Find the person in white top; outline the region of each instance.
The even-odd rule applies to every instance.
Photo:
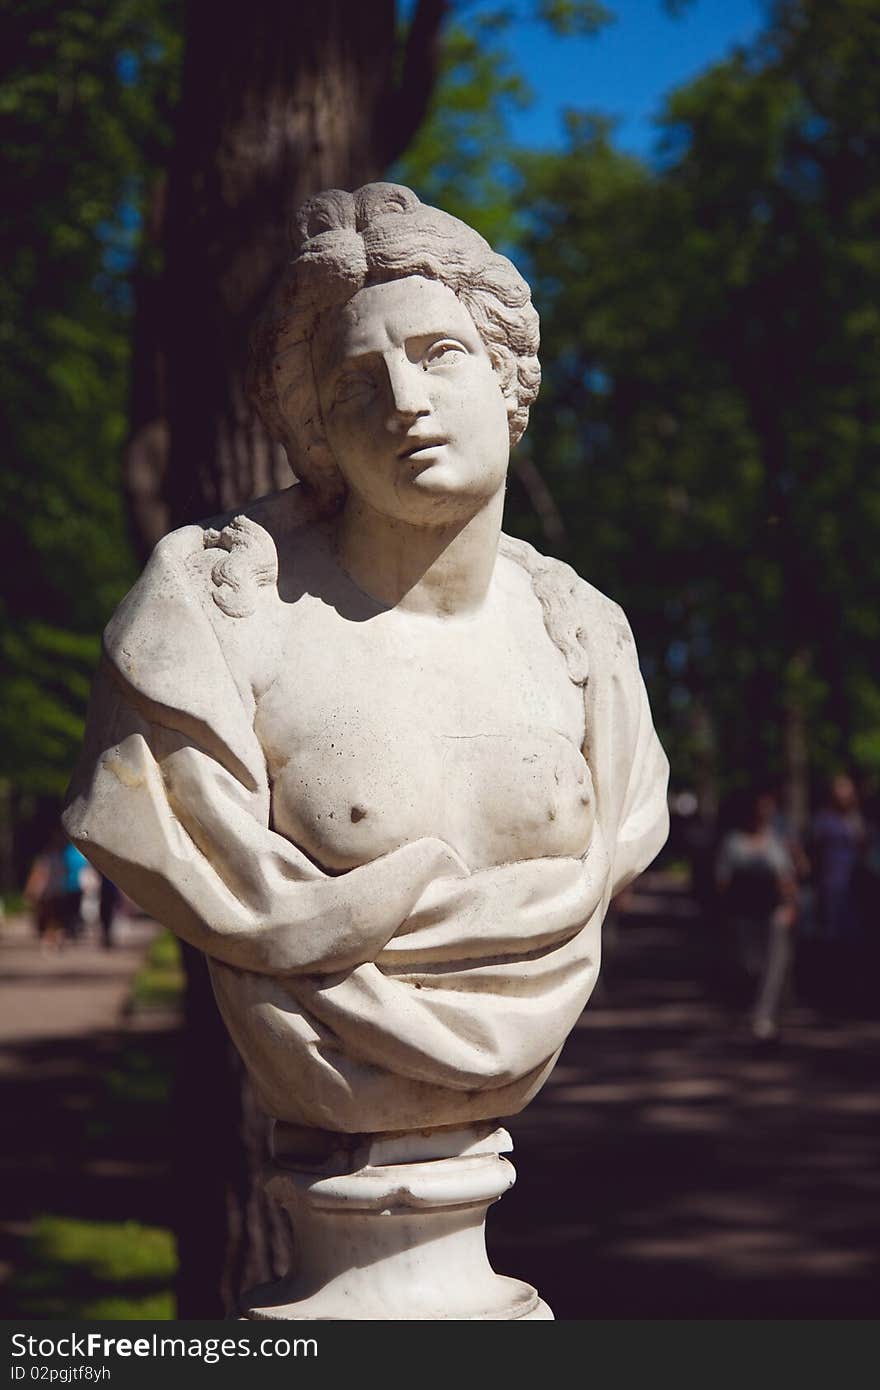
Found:
[[[783,997],[793,955],[793,938],[797,912],[797,889],[795,869],[788,850],[773,826],[777,803],[769,792],[754,792],[744,797],[738,823],[722,840],[716,866],[716,880],[728,925],[734,933],[740,962],[756,982],[751,1018],[753,1035],[761,1042],[778,1038]]]

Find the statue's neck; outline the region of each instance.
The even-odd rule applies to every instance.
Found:
[[[496,562],[504,499],[503,486],[480,510],[466,520],[444,525],[417,525],[378,513],[363,499],[350,494],[336,524],[336,548],[340,563],[360,589],[380,602],[416,614],[445,618],[477,611],[486,599]]]

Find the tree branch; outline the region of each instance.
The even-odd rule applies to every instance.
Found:
[[[450,7],[449,0],[419,0],[407,34],[400,80],[380,109],[376,130],[377,144],[386,165],[393,163],[405,150],[425,118],[437,83],[440,51],[440,35]]]
[[[558,555],[568,548],[569,538],[565,524],[551,492],[530,455],[523,451],[514,450],[511,455],[511,470],[525,492],[542,528],[545,537],[553,553]]]

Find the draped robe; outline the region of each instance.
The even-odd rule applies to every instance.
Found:
[[[618,607],[560,563],[504,537],[501,546],[530,572],[552,638],[581,661],[571,677],[584,686],[585,756],[592,778],[596,813],[582,856],[532,859],[470,872],[439,839],[418,839],[342,874],[329,875],[271,826],[271,793],[264,754],[254,731],[255,699],[232,635],[240,624],[260,623],[259,595],[238,612],[222,599],[226,579],[212,547],[222,533],[191,525],[165,538],[105,631],[102,665],[94,688],[84,749],[69,795],[64,827],[85,855],[147,911],[206,954],[217,1002],[268,1113],[279,1120],[351,1133],[415,1129],[506,1117],[519,1111],[543,1083],[593,988],[599,970],[601,922],[610,899],[650,863],[667,836],[666,760],[655,733],[628,623]],[[244,529],[269,555],[257,583],[272,591],[274,545],[296,545],[296,535],[279,521],[283,500],[253,507]]]

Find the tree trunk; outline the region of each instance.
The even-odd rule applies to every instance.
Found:
[[[162,273],[137,276],[131,430],[124,463],[125,485],[135,543],[142,557],[167,529],[237,507],[292,480],[290,466],[279,446],[271,443],[246,398],[244,384],[250,328],[287,256],[290,216],[309,195],[328,187],[354,188],[375,178],[403,151],[425,114],[436,76],[438,40],[447,0],[418,0],[404,44],[398,45],[396,0],[329,0],[299,6],[287,0],[251,0],[245,8],[190,0],[177,142],[165,191],[158,188],[149,231],[164,250]],[[211,1317],[232,1309],[242,1288],[275,1276],[284,1260],[282,1229],[259,1189],[266,1133],[239,1061],[219,1022],[203,961],[187,951],[187,1005],[177,1097],[179,1276],[179,1317]]]
[[[387,0],[358,5],[338,2],[294,6],[281,0],[262,0],[248,5],[246,25],[239,9],[196,0],[190,6],[177,151],[171,172],[166,250],[167,288],[174,315],[174,332],[168,337],[168,408],[170,443],[165,493],[171,526],[230,509],[290,481],[289,467],[280,447],[270,442],[246,399],[244,384],[250,327],[285,262],[290,218],[305,198],[326,186],[354,187],[377,176],[381,166],[374,152],[375,109],[390,76],[394,39],[394,8]]]
[[[791,659],[786,673],[787,682],[782,711],[783,724],[782,735],[783,757],[783,807],[793,832],[802,839],[806,833],[809,817],[809,756],[805,686],[805,681],[810,669],[810,651],[802,648]]]

